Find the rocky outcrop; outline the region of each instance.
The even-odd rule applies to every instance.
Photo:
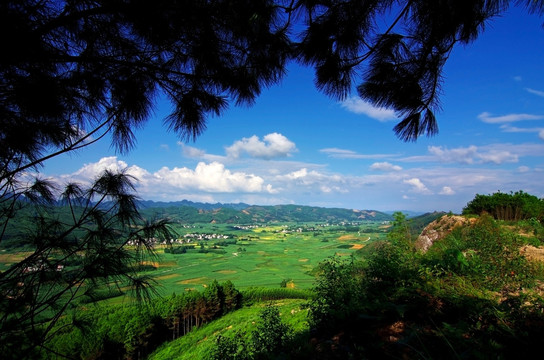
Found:
[[[425,252],[431,247],[434,242],[443,238],[452,232],[457,227],[471,224],[477,219],[471,218],[466,218],[462,216],[454,215],[445,215],[440,218],[430,223],[424,229],[415,242],[416,249]]]

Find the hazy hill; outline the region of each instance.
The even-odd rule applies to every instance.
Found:
[[[358,210],[335,208],[327,208],[295,205],[253,206],[241,203],[237,204],[214,204],[196,203],[185,200],[171,203],[162,202],[144,201],[140,202],[140,212],[143,217],[149,219],[168,219],[172,222],[182,224],[205,223],[240,224],[259,224],[279,222],[326,222],[333,223],[363,221],[386,221],[391,220],[392,216],[381,212],[369,210]],[[10,222],[4,231],[3,244],[4,248],[17,247],[23,247],[32,241],[27,235],[29,230],[35,227],[35,214],[31,206],[23,209],[17,214],[17,221]],[[48,215],[60,220],[72,218],[69,208],[59,202],[55,207],[49,209]]]
[[[368,221],[384,221],[393,219],[390,215],[381,212],[369,210],[358,210],[335,208],[326,208],[296,205],[254,206],[247,205],[241,209],[228,205],[224,207],[212,208],[193,206],[178,206],[177,203],[172,203],[167,206],[164,203],[157,207],[149,207],[142,209],[142,214],[147,217],[152,218],[167,218],[174,222],[187,223],[207,223],[211,222],[220,223],[235,223],[242,224],[276,222],[337,222]]]
[[[142,209],[151,208],[179,207],[185,206],[205,210],[213,210],[223,208],[230,208],[238,210],[244,209],[250,206],[249,204],[241,203],[217,203],[213,204],[209,203],[194,202],[187,200],[178,201],[172,202],[166,202],[146,200],[143,200],[138,203]]]

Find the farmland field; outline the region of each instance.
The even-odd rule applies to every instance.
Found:
[[[317,265],[328,257],[336,255],[342,257],[355,256],[371,242],[385,238],[388,226],[379,221],[366,221],[357,223],[331,225],[323,223],[295,223],[248,225],[214,224],[207,223],[197,224],[172,224],[176,237],[171,245],[154,244],[155,256],[142,262],[144,274],[155,280],[155,288],[159,294],[164,296],[194,290],[201,290],[215,280],[222,282],[229,280],[239,289],[243,290],[251,287],[308,289],[312,287],[315,277],[314,271]],[[5,271],[13,264],[21,261],[32,253],[27,250],[8,249],[0,252],[0,271]],[[124,303],[132,294],[122,283],[118,291],[103,290],[100,297],[108,303],[113,304]],[[173,253],[182,248],[185,253]]]
[[[314,278],[312,271],[321,261],[330,256],[351,256],[369,243],[385,236],[383,227],[379,222],[373,223],[369,222],[346,231],[344,226],[323,227],[316,224],[290,224],[271,226],[236,228],[232,226],[203,224],[175,228],[179,238],[186,241],[182,244],[173,244],[174,248],[184,246],[188,249],[186,253],[180,254],[167,253],[167,246],[159,244],[156,248],[158,257],[154,263],[156,270],[148,273],[161,285],[157,289],[164,295],[202,288],[214,280],[221,282],[230,280],[240,289],[256,286],[261,287],[279,287],[283,281],[283,286],[304,289],[311,288]],[[214,235],[228,236],[228,239],[199,239],[194,237],[201,235]],[[193,238],[186,234],[193,234]],[[191,240],[187,245],[187,238]]]

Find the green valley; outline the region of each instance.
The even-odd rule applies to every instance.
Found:
[[[498,213],[518,213],[516,220],[492,218],[487,210],[475,215],[468,205],[463,216],[436,212],[410,218],[399,212],[389,215],[372,211],[315,208],[298,206],[199,208],[195,205],[144,207],[144,222],[168,219],[169,232],[144,239],[148,251],[142,251],[138,236],[123,245],[136,261],[127,276],[141,282],[144,292],[134,292],[134,284],[114,275],[105,282],[95,282],[92,278],[77,285],[78,293],[63,293],[58,303],[65,302],[66,308],[58,318],[53,317],[55,309],[41,311],[30,333],[46,334],[41,347],[25,347],[15,332],[3,335],[2,341],[14,350],[8,358],[149,359],[234,359],[439,358],[484,358],[490,353],[502,358],[511,358],[514,353],[529,354],[544,328],[542,288],[544,281],[544,268],[540,252],[544,243],[544,228],[541,224],[542,202],[525,193],[502,196],[500,202],[487,202],[485,195],[475,198],[481,203],[507,210]],[[8,230],[9,245],[0,253],[0,269],[6,274],[17,264],[32,256],[31,243],[15,241],[31,223],[32,214],[28,212]],[[49,263],[64,265],[48,271],[46,260],[25,269],[27,280],[40,274],[40,282],[54,284],[55,276],[65,276],[85,266],[85,259],[76,253],[62,262],[63,253],[60,249],[51,253]],[[47,215],[62,222],[71,216],[65,207],[56,206]],[[11,291],[2,299],[8,305],[24,296],[24,292]],[[421,248],[421,229],[427,243]]]

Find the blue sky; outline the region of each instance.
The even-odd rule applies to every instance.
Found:
[[[374,108],[357,98],[355,92],[343,103],[330,98],[315,90],[312,69],[292,64],[282,83],[264,91],[253,106],[237,108],[232,105],[223,115],[209,118],[206,131],[193,142],[182,142],[161,123],[169,109],[168,104],[158,103],[154,114],[146,126],[136,132],[138,143],[129,154],[116,154],[106,139],[74,154],[53,159],[46,163],[41,175],[64,181],[89,181],[105,168],[128,168],[128,172],[139,178],[137,188],[140,198],[164,201],[188,200],[207,202],[245,202],[251,204],[293,204],[361,209],[433,211],[438,210],[458,212],[476,195],[521,190],[544,198],[544,70],[544,19],[529,15],[518,9],[513,10],[489,24],[486,31],[472,45],[455,48],[445,68],[441,99],[442,110],[437,114],[440,133],[432,138],[420,138],[416,143],[404,143],[397,139],[392,130],[397,120],[391,110]]]

